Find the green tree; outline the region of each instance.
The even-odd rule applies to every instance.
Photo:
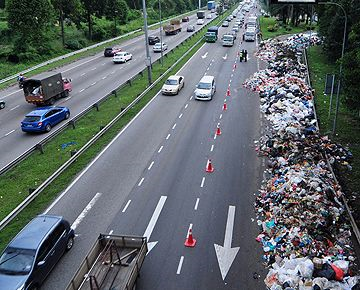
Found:
[[[127,22],[128,18],[129,8],[125,0],[108,0],[106,4],[105,15],[108,19],[114,20],[118,20],[120,24],[124,24]]]
[[[20,1],[12,0],[8,0],[6,8],[8,13],[8,25],[10,29],[15,35],[17,39],[15,42],[15,50],[26,51],[29,46],[38,47],[44,44],[41,42],[43,41],[42,37],[49,28],[53,20],[53,7],[48,0],[26,0]]]

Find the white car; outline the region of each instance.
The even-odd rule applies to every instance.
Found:
[[[167,95],[177,95],[179,92],[184,86],[184,77],[182,76],[173,75],[168,78],[165,83],[162,87],[161,92],[162,90],[162,94]]]
[[[160,42],[156,43],[153,47],[153,51],[155,52],[159,52],[167,50],[168,47],[166,43],[162,43],[162,44]]]
[[[212,15],[210,13],[206,15],[206,19],[212,19]]]
[[[132,59],[132,54],[129,53],[125,51],[120,52],[116,53],[113,57],[113,62],[116,63],[124,63]]]
[[[234,26],[232,29],[232,31],[237,32],[239,31],[239,27],[238,26]]]
[[[202,19],[198,19],[196,23],[198,25],[203,25],[204,24],[204,20]]]

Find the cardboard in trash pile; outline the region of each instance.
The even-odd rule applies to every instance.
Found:
[[[257,223],[261,232],[255,239],[262,245],[263,251],[262,261],[270,268],[264,284],[270,289],[350,289],[360,286],[360,276],[356,276],[358,270],[351,240],[351,229],[345,210],[339,198],[342,194],[340,186],[336,184],[325,158],[325,152],[330,156],[330,162],[335,170],[351,170],[350,163],[353,155],[346,148],[334,143],[326,136],[320,136],[314,113],[313,92],[306,82],[306,67],[300,62],[301,52],[309,43],[309,37],[295,35],[283,41],[271,40],[262,43],[256,55],[262,59],[269,61],[267,69],[258,72],[244,82],[244,86],[260,93],[260,109],[271,126],[271,130],[256,143],[257,154],[269,157],[268,168],[264,176],[268,176],[259,191],[254,205],[258,218]],[[319,40],[314,37],[310,40],[314,43]]]

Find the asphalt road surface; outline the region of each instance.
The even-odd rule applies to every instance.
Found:
[[[259,187],[262,176],[262,163],[255,153],[254,142],[259,136],[261,125],[258,96],[243,88],[242,82],[259,68],[259,62],[253,55],[256,49],[255,43],[241,43],[239,36],[236,45],[230,48],[222,47],[220,42],[205,44],[177,74],[185,76],[185,88],[176,96],[165,96],[158,94],[135,118],[73,182],[48,209],[48,213],[62,215],[72,223],[77,235],[73,249],[64,256],[45,282],[43,289],[64,289],[100,232],[129,235],[144,235],[148,237],[150,251],[146,257],[136,289],[264,289],[264,270],[261,264],[261,247],[254,241],[258,231],[253,206],[254,194]],[[216,76],[217,90],[212,101],[206,102],[193,100],[194,87],[204,74]],[[195,248],[188,248],[183,245],[190,227],[197,242]],[[243,48],[249,51],[249,62],[238,63],[237,52]],[[211,173],[204,172],[209,158],[215,170]],[[231,28],[220,28],[221,35]],[[214,135],[219,125],[221,135]],[[227,111],[223,110],[224,101],[227,105]]]
[[[127,51],[133,54],[133,59],[125,64],[113,64],[111,57],[104,58],[103,52],[87,57],[49,72],[41,74],[37,77],[61,72],[64,77],[72,79],[73,90],[68,98],[58,100],[55,105],[68,106],[73,116],[90,106],[103,96],[112,91],[145,68],[145,39],[143,35],[124,42],[120,46],[122,50]],[[0,151],[2,152],[0,160],[0,169],[30,148],[42,140],[47,134],[26,134],[21,131],[20,124],[26,114],[36,108],[33,104],[29,104],[25,101],[23,91],[18,89],[17,85],[4,90],[0,91],[0,99],[6,100],[6,108],[0,111]],[[163,36],[163,42],[168,44],[168,49],[170,50],[194,33],[186,32],[186,27],[190,24],[196,24],[196,15],[190,16],[190,22],[182,23],[182,32],[172,36]],[[160,57],[161,53],[153,53],[151,45],[150,52],[152,61],[156,61]],[[149,35],[159,35],[159,29],[149,31]],[[195,25],[196,31],[200,29],[201,25]],[[205,23],[211,21],[211,19],[205,19]]]

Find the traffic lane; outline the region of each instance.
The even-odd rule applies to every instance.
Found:
[[[214,108],[215,104],[211,102],[200,102],[194,101],[186,110],[183,117],[185,123],[179,124],[178,130],[181,130],[182,134],[174,136],[175,139],[170,138],[169,143],[163,150],[161,154],[164,154],[162,158],[163,161],[153,167],[150,178],[145,180],[143,194],[139,193],[139,197],[133,196],[132,202],[126,211],[126,219],[121,212],[113,223],[113,227],[121,232],[127,232],[133,229],[137,234],[142,233],[135,221],[138,221],[137,214],[144,212],[146,208],[140,207],[141,201],[145,207],[148,200],[144,195],[149,191],[152,199],[154,194],[155,195],[160,193],[169,197],[163,211],[165,213],[160,216],[160,220],[165,220],[166,225],[163,227],[159,225],[155,226],[154,234],[150,241],[155,241],[159,240],[159,244],[154,248],[154,253],[151,253],[147,259],[159,252],[164,253],[162,257],[166,256],[166,261],[157,261],[153,264],[165,264],[172,262],[172,267],[164,267],[173,269],[179,257],[169,256],[166,249],[171,249],[172,252],[176,251],[169,245],[163,245],[170,239],[170,245],[182,229],[181,237],[176,240],[182,244],[184,240],[189,222],[183,222],[181,214],[183,207],[192,207],[196,204],[194,196],[200,190],[200,186],[206,163],[206,157],[204,154],[204,146],[209,150],[210,146],[202,145],[212,138],[215,130],[215,126],[213,126]],[[149,289],[172,289],[170,284],[163,288],[155,288],[159,280],[167,280],[159,278],[158,271],[155,277],[151,271],[149,275],[157,279],[144,279],[149,287]],[[159,228],[166,232],[166,237],[158,239],[157,233]],[[166,213],[173,202],[175,209],[170,210],[170,216],[166,216]],[[202,158],[196,165],[198,168],[193,170],[195,160]],[[211,73],[219,71],[219,67],[213,67]],[[222,100],[220,97],[219,110],[221,111]],[[199,128],[207,127],[201,134]],[[219,87],[220,90],[226,91],[226,87]],[[142,278],[146,270],[146,261],[145,263]],[[165,269],[163,275],[166,277],[168,273]],[[193,195],[189,198],[183,197],[190,194]],[[209,129],[209,125],[214,128]],[[224,79],[228,76],[223,75]],[[172,168],[171,172],[168,168]]]
[[[176,99],[164,98],[156,98],[131,126],[132,130],[125,130],[123,136],[116,141],[104,155],[100,158],[107,161],[97,162],[89,169],[59,202],[54,205],[49,212],[53,214],[59,214],[63,216],[71,222],[75,220],[79,214],[91,201],[98,191],[102,193],[92,208],[91,215],[87,215],[76,231],[81,236],[85,235],[81,227],[90,228],[90,232],[85,234],[93,235],[90,239],[76,241],[82,249],[88,250],[91,244],[88,240],[94,241],[103,225],[106,225],[108,218],[118,211],[111,208],[116,207],[122,202],[122,198],[128,194],[135,185],[144,168],[144,164],[148,163],[146,159],[154,154],[154,148],[158,147],[158,141],[164,134],[162,128],[164,125],[168,130],[169,124],[165,125],[168,117],[178,113],[179,108],[174,105],[174,101],[181,102],[187,101],[179,98],[180,94]],[[70,256],[64,259],[48,278],[44,289],[54,289],[53,284],[57,287],[61,287],[66,284],[66,280],[71,276],[69,273],[74,273],[76,267],[79,261],[73,260]],[[167,112],[162,118],[154,119],[154,115],[158,115],[159,108]],[[100,218],[92,213],[98,208],[107,218]],[[58,278],[63,276],[68,278],[64,279]],[[119,152],[124,152],[124,154],[119,154]]]

